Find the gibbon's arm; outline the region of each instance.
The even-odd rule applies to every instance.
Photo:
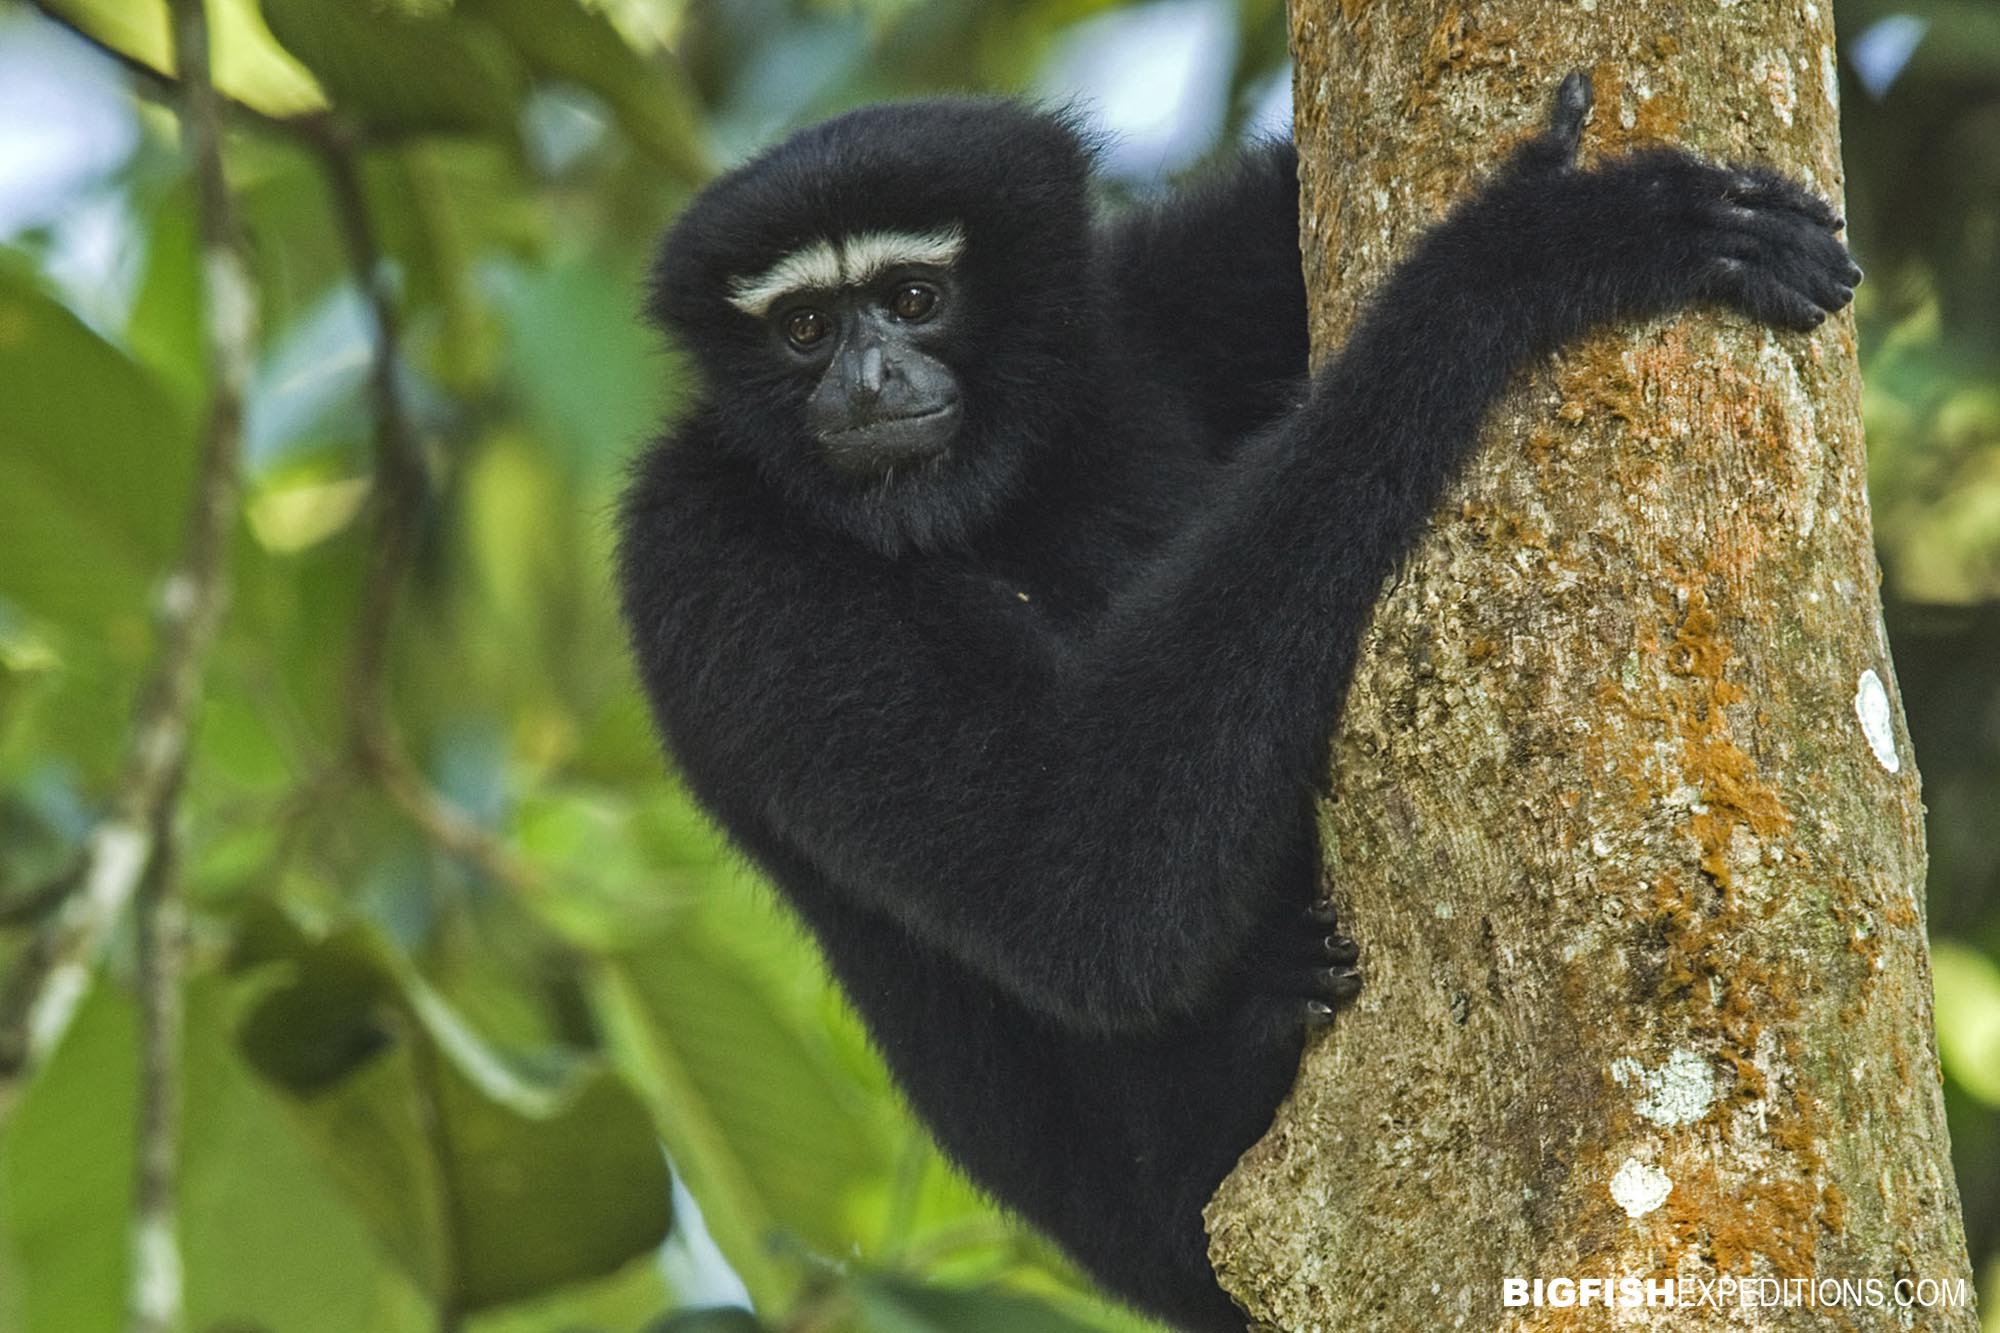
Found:
[[[1600,325],[1660,315],[1708,298],[1780,327],[1811,330],[1848,302],[1860,274],[1833,233],[1840,223],[1826,204],[1772,173],[1712,167],[1672,149],[1637,154],[1585,173],[1571,166],[1591,90],[1580,74],[1562,85],[1551,129],[1516,152],[1497,179],[1430,231],[1383,285],[1345,347],[1317,377],[1305,407],[1244,452],[1220,498],[1113,611],[1065,683],[1074,693],[1057,707],[1080,756],[1110,754],[1126,801],[1119,826],[1181,868],[1160,886],[1109,877],[1117,919],[1133,921],[1149,893],[1170,892],[1176,918],[1226,935],[1235,905],[1213,899],[1243,868],[1267,865],[1292,796],[1318,779],[1371,607],[1469,453],[1488,411],[1519,367]],[[1181,744],[1164,752],[1119,747],[1117,713],[1135,701],[1171,724]],[[1203,956],[1193,949],[1182,978],[1194,981]]]
[[[1569,166],[1589,87],[1566,82],[1553,129],[1518,153],[1494,182],[1435,228],[1390,278],[1348,345],[1318,376],[1305,407],[1246,448],[1210,511],[1164,553],[1086,642],[1068,649],[992,611],[958,634],[923,634],[911,623],[925,599],[895,581],[916,576],[894,561],[846,571],[830,560],[788,561],[782,536],[702,540],[682,552],[631,552],[640,569],[709,568],[682,597],[705,603],[668,617],[703,654],[663,650],[668,733],[697,787],[730,821],[766,830],[861,900],[1068,1025],[1103,1032],[1146,1028],[1199,1005],[1220,983],[1271,904],[1382,580],[1414,539],[1510,375],[1527,360],[1594,326],[1717,297],[1770,322],[1808,329],[1845,303],[1857,278],[1825,205],[1775,177],[1705,166],[1678,152],[1654,152],[1584,173]],[[774,613],[801,614],[826,608],[811,625],[773,626]],[[734,547],[741,566],[723,568],[714,551]]]

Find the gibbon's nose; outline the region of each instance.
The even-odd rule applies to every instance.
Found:
[[[879,344],[870,344],[860,351],[851,381],[851,394],[858,404],[871,404],[880,397],[886,380],[887,367],[883,349]]]

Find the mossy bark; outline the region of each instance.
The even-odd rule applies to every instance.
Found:
[[[1802,337],[1705,309],[1592,339],[1524,376],[1377,615],[1335,745],[1333,792],[1322,813],[1328,881],[1363,955],[1367,989],[1308,1054],[1293,1100],[1210,1205],[1211,1252],[1223,1281],[1258,1319],[1285,1331],[1604,1327],[1664,1312],[1504,1304],[1504,1278],[1686,1278],[1674,1327],[1974,1329],[1970,1308],[1902,1308],[1897,1279],[1970,1284],[1932,1039],[1920,794],[1882,626],[1866,496],[1854,325],[1845,315]],[[1598,93],[1584,158],[1665,139],[1717,158],[1773,163],[1837,201],[1842,194],[1829,0],[1634,5],[1604,0],[1293,0],[1305,263],[1318,349],[1337,347],[1361,302],[1424,227],[1542,119],[1565,71],[1590,69]],[[1687,1307],[1702,1283],[1721,1278],[1881,1281],[1882,1305]],[[1756,1288],[1762,1299],[1805,1298],[1797,1283]]]

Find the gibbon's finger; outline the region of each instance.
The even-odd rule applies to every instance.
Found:
[[[1846,222],[1829,202],[1774,171],[1763,167],[1733,165],[1729,168],[1730,180],[1723,197],[1729,202],[1755,208],[1782,209],[1802,215],[1829,229],[1841,229]]]

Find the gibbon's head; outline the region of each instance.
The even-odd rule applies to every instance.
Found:
[[[810,128],[714,182],[694,200],[667,238],[653,273],[651,316],[693,352],[707,386],[707,411],[725,447],[745,451],[788,496],[848,525],[885,550],[948,544],[967,535],[1019,489],[1029,460],[1078,404],[1097,306],[1089,256],[1090,149],[1069,118],[998,100],[944,100],[869,107]]]

